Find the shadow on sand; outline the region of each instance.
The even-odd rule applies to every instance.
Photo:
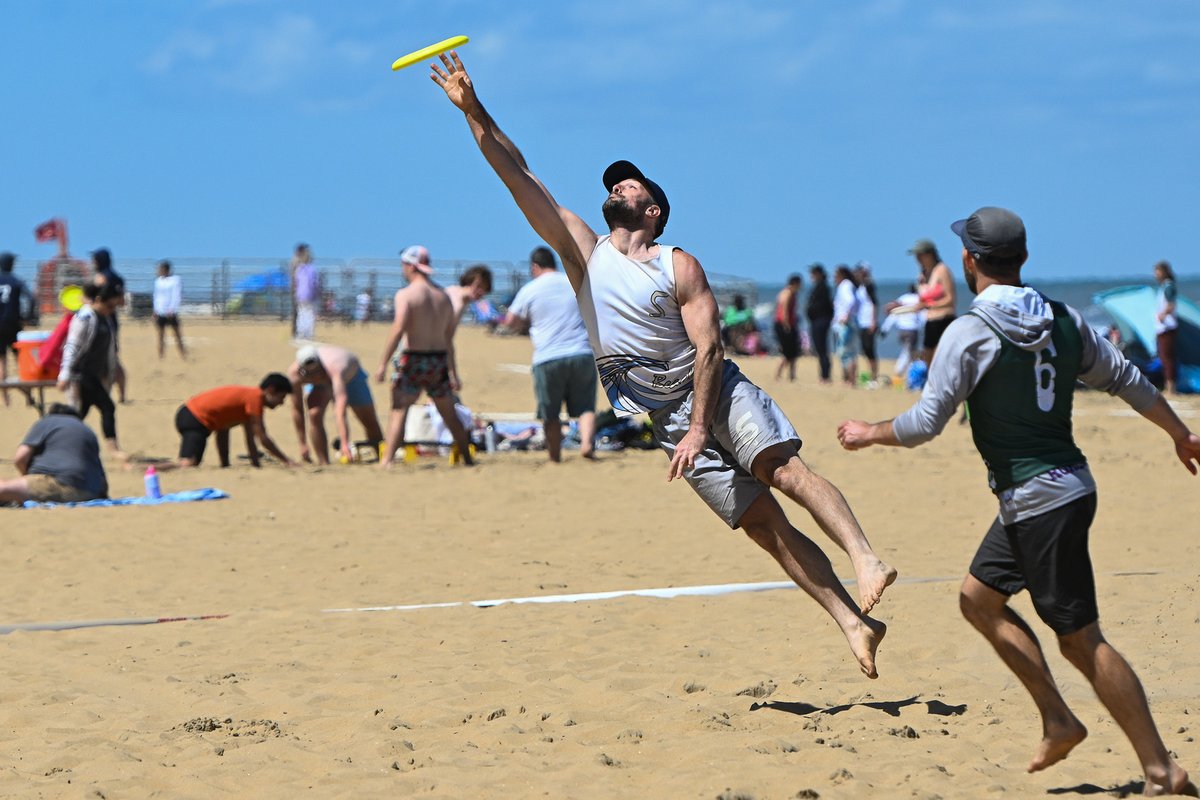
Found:
[[[879,701],[852,703],[829,707],[821,707],[802,702],[775,701],[752,704],[750,711],[765,709],[774,710],[801,716],[817,713],[836,715],[856,707],[868,708],[881,711],[893,717],[899,717],[901,708],[918,705],[926,705],[928,714],[939,716],[960,716],[966,712],[968,705],[949,705],[937,700],[920,701],[918,695],[903,700],[893,701]]]

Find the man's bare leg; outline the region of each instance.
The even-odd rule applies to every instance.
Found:
[[[20,477],[5,481],[0,479],[0,503],[12,502],[17,503],[22,503],[30,499],[27,481],[24,477]]]
[[[319,464],[324,465],[329,465],[328,439],[324,424],[325,411],[329,401],[313,403],[307,410],[311,448]]]
[[[431,399],[452,436],[465,465],[472,466],[474,462],[470,452],[470,441],[466,430],[458,418],[455,407],[455,402],[453,396],[446,396]]]
[[[579,416],[579,429],[581,444],[580,446],[582,458],[594,458],[595,454],[594,450],[596,425],[594,412],[585,412]]]
[[[389,470],[394,461],[395,453],[403,440],[406,426],[407,411],[416,398],[415,396],[403,394],[394,387],[389,426],[385,439],[384,450],[380,460],[380,468]]]
[[[561,448],[562,436],[561,421],[557,418],[546,420],[542,420],[546,450],[550,461],[556,463],[561,462]]]
[[[988,641],[1005,664],[1020,680],[1032,697],[1042,718],[1043,738],[1028,768],[1029,772],[1040,771],[1065,758],[1073,748],[1086,738],[1087,730],[1066,704],[1055,683],[1036,636],[1026,622],[1008,606],[1008,597],[984,584],[972,575],[967,575],[960,591],[960,608],[964,616]]]
[[[376,446],[385,439],[374,406],[361,405],[350,408],[362,425],[366,436],[369,441]]]
[[[187,355],[181,332],[177,324],[173,329],[178,351],[181,359],[185,360],[187,359]]]
[[[165,356],[165,332],[164,328],[156,323],[157,333],[157,348],[158,356],[161,361]]]
[[[870,611],[879,601],[886,587],[895,581],[898,572],[876,556],[842,493],[828,481],[808,468],[797,454],[793,444],[782,443],[766,449],[756,457],[751,471],[758,480],[779,490],[810,513],[822,530],[849,556],[855,571],[860,598],[860,608],[865,613]]]
[[[1194,796],[1196,789],[1189,783],[1188,774],[1170,756],[1153,720],[1142,684],[1125,658],[1105,640],[1097,623],[1092,623],[1081,630],[1058,638],[1061,652],[1089,680],[1102,703],[1110,712],[1135,749],[1146,779],[1145,795],[1181,794],[1190,787]]]
[[[837,577],[828,558],[818,546],[791,525],[782,509],[769,491],[763,491],[738,522],[749,537],[774,557],[791,579],[815,600],[832,617],[844,634],[864,674],[873,679],[878,676],[875,663],[875,653],[886,632],[886,625],[871,618],[859,610]]]

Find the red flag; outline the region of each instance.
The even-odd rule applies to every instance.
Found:
[[[34,232],[35,236],[37,242],[47,242],[60,239],[61,235],[61,222],[57,219],[52,219],[37,226]]]

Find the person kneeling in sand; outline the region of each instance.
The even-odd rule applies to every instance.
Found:
[[[318,464],[330,464],[323,417],[329,405],[333,401],[338,437],[334,445],[348,462],[353,459],[352,443],[349,436],[347,409],[353,412],[363,426],[368,441],[374,450],[383,438],[367,376],[356,355],[347,349],[331,345],[309,346],[298,350],[296,362],[289,367],[288,376],[292,382],[293,420],[300,444],[301,460],[312,463],[312,453],[306,440],[305,421],[305,405],[311,432],[311,442]]]
[[[392,464],[395,453],[403,439],[408,408],[416,401],[423,390],[427,393],[451,433],[465,464],[472,465],[467,432],[455,413],[455,393],[462,387],[457,375],[453,340],[457,319],[450,299],[445,290],[429,280],[433,269],[413,252],[418,248],[410,247],[403,252],[401,262],[408,286],[396,292],[394,299],[394,320],[375,378],[381,383],[386,379],[389,363],[402,340],[405,347],[393,362],[397,373],[393,383],[392,410],[384,450],[381,454],[381,466],[386,469]]]
[[[14,463],[21,477],[0,482],[0,503],[22,503],[28,500],[43,502],[81,502],[108,497],[107,477],[100,459],[98,438],[80,419],[76,410],[70,405],[55,403],[50,408],[47,415],[33,425],[16,451]]]
[[[229,467],[229,430],[241,425],[245,432],[248,457],[255,468],[260,467],[259,454],[256,442],[287,467],[298,466],[284,454],[267,434],[263,420],[264,408],[273,409],[281,405],[292,391],[292,383],[283,374],[271,373],[266,376],[257,388],[250,386],[223,386],[203,392],[189,399],[177,412],[175,423],[181,438],[178,466],[184,468],[197,466],[201,463],[210,433],[215,433],[221,468]]]

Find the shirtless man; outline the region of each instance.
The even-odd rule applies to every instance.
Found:
[[[612,234],[600,237],[577,215],[559,205],[481,104],[457,54],[452,52],[430,76],[464,114],[480,150],[540,237],[557,252],[576,295],[608,399],[620,416],[650,412],[656,439],[670,457],[667,479],[683,478],[730,528],[742,527],[837,622],[865,676],[876,678],[875,653],[887,627],[867,615],[897,573],[876,557],[841,493],[799,460],[799,437],[777,405],[723,356],[716,303],[699,261],[679,249],[657,243],[671,210],[663,189],[627,161],[617,161],[601,177],[607,198],[602,209]],[[849,554],[858,579],[859,599],[857,605],[842,586],[823,550],[792,526],[770,489],[774,487],[808,510],[833,541]]]
[[[346,409],[352,410],[363,426],[368,441],[375,447],[384,439],[377,416],[367,376],[356,355],[344,348],[330,345],[308,345],[298,349],[296,361],[288,368],[287,376],[292,383],[293,420],[300,447],[300,458],[311,464],[313,449],[319,465],[330,464],[324,421],[325,412],[332,400],[339,439],[337,445],[341,456],[348,460],[353,459]],[[312,449],[310,450],[306,435],[306,411],[311,433]]]
[[[459,285],[447,287],[445,291],[451,302],[455,318],[455,327],[459,324],[467,307],[491,293],[493,285],[491,271],[485,264],[475,264],[459,275]]]
[[[408,285],[394,295],[394,319],[376,375],[376,381],[384,382],[397,348],[403,341],[403,350],[393,361],[397,373],[393,385],[391,418],[380,463],[383,469],[391,468],[396,452],[403,440],[408,409],[424,390],[431,399],[453,437],[465,465],[472,465],[468,436],[455,411],[454,393],[462,387],[457,375],[453,339],[458,320],[447,292],[431,281],[432,269],[428,262],[428,254],[423,247],[415,246],[406,249],[401,255],[403,272]]]
[[[954,279],[949,269],[942,261],[933,240],[919,239],[909,251],[915,258],[920,268],[918,292],[926,317],[923,336],[923,357],[926,364],[931,363],[939,342],[946,329],[955,318],[956,296]]]

